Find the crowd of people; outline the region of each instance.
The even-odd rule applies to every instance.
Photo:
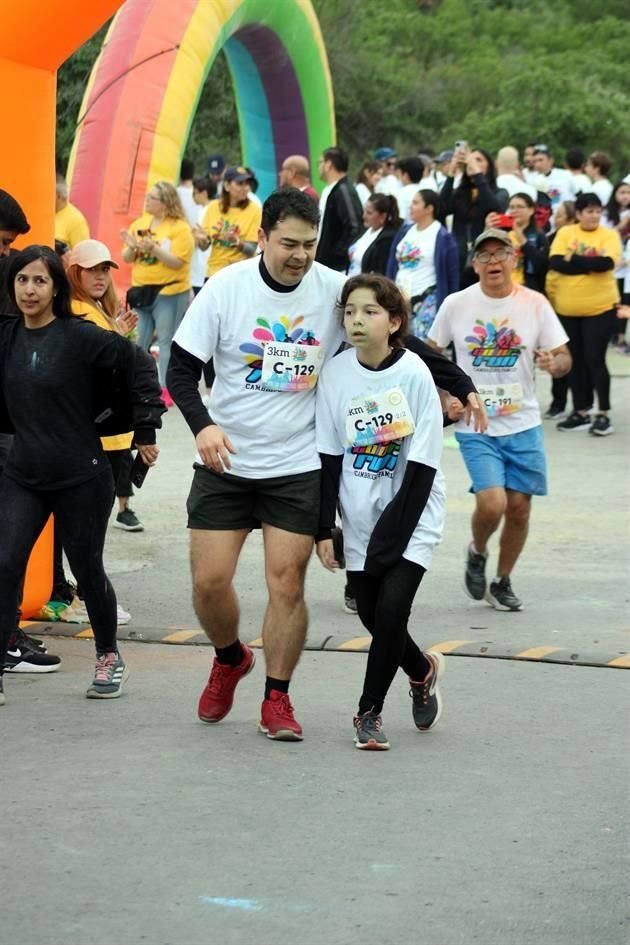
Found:
[[[521,164],[517,149],[506,145],[496,156],[459,140],[452,151],[399,157],[392,148],[377,148],[351,182],[347,152],[337,146],[325,149],[317,165],[322,195],[314,188],[306,155],[288,155],[278,170],[278,189],[260,204],[255,171],[210,155],[203,177],[184,159],[179,181],[157,181],[147,191],[144,213],[122,232],[120,248],[93,239],[62,178],[57,179],[56,249],[34,245],[16,253],[10,244],[29,229],[24,211],[10,195],[0,190],[0,522],[11,538],[0,555],[0,664],[6,672],[55,672],[61,660],[18,627],[21,585],[30,549],[51,512],[55,520],[55,595],[75,616],[83,609],[95,632],[96,664],[88,698],[118,698],[129,673],[116,642],[116,626],[128,620],[102,567],[105,534],[115,496],[119,502],[113,524],[130,532],[144,528],[129,504],[133,489],[159,457],[156,436],[164,410],[177,404],[194,435],[197,451],[187,508],[195,611],[216,652],[198,703],[198,718],[216,724],[230,712],[237,684],[255,665],[255,652],[239,639],[239,605],[232,578],[249,531],[263,530],[267,602],[261,631],[267,674],[258,728],[273,740],[303,739],[288,689],[306,638],[305,574],[314,546],[325,569],[346,569],[345,608],[357,615],[373,639],[353,724],[355,745],[371,751],[390,748],[382,723],[383,703],[399,666],[409,679],[413,722],[424,733],[440,719],[443,658],[420,649],[407,630],[411,607],[441,539],[446,499],[440,459],[444,426],[452,423],[476,498],[463,578],[468,596],[510,613],[523,608],[511,580],[527,536],[533,497],[548,491],[541,411],[536,398],[535,369],[552,378],[551,403],[545,414],[563,432],[586,429],[596,438],[613,433],[606,354],[611,343],[624,353],[630,272],[630,177],[612,183],[608,155],[570,150],[561,169],[544,143],[526,146]],[[118,259],[130,264],[130,287],[122,302],[111,279]],[[487,575],[490,537],[501,528],[495,576]],[[64,551],[77,587],[64,577]]]

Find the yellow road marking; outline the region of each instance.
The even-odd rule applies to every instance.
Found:
[[[515,655],[515,659],[537,660],[543,658],[551,653],[557,652],[566,648],[551,646],[540,646],[527,649]]]
[[[630,654],[625,654],[614,659],[605,664],[611,667],[617,667],[630,668]]]
[[[169,634],[163,638],[161,642],[170,643],[183,643],[198,635],[201,632],[198,630],[179,630]]]
[[[336,650],[351,651],[367,646],[371,643],[372,637],[370,636],[364,636],[351,639],[339,645]]]
[[[75,638],[93,639],[93,632],[91,627],[89,627],[75,634],[74,633]]]
[[[258,648],[262,647],[262,637],[258,637],[248,643],[249,646],[252,647]]]
[[[449,641],[445,641],[434,644],[428,649],[431,651],[438,651],[444,654],[447,654],[457,649],[462,646],[472,643],[474,641],[466,640],[451,640]]]

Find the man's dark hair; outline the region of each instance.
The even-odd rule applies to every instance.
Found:
[[[581,170],[585,162],[585,155],[581,148],[570,148],[565,155],[565,162],[568,168],[572,170]]]
[[[349,165],[349,158],[347,152],[343,149],[335,147],[331,147],[324,150],[322,156],[324,161],[329,161],[338,172],[343,173],[347,173]]]
[[[193,179],[193,188],[198,191],[204,191],[208,194],[208,198],[211,200],[215,198],[217,193],[217,183],[210,177],[206,175],[199,177]]]
[[[52,279],[55,291],[53,299],[53,313],[58,318],[72,318],[71,301],[71,290],[62,261],[53,249],[44,245],[33,244],[12,256],[7,268],[6,279],[8,293],[12,302],[17,306],[15,291],[15,280],[20,271],[34,261],[41,260],[47,269]]]
[[[194,176],[195,168],[194,161],[189,158],[183,158],[181,162],[180,171],[180,180],[192,180]]]
[[[20,205],[8,192],[0,189],[0,229],[16,232],[18,234],[25,234],[29,232],[30,226]]]
[[[608,177],[612,164],[611,158],[606,152],[600,151],[595,151],[589,155],[588,159],[593,166],[597,168],[604,177]]]
[[[267,237],[278,223],[290,217],[294,217],[315,227],[319,225],[320,215],[318,206],[313,199],[298,189],[291,187],[286,187],[273,192],[265,201],[262,208],[262,217],[261,226]]]
[[[423,177],[424,171],[424,162],[420,157],[414,156],[403,158],[398,161],[398,169],[401,173],[405,173],[409,176],[411,183],[419,183]]]
[[[599,197],[592,192],[578,194],[575,201],[575,211],[580,212],[590,207],[596,206],[602,208],[602,203]]]

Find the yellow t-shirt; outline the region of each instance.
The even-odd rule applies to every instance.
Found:
[[[89,228],[85,218],[78,208],[68,202],[64,208],[56,212],[55,219],[55,239],[65,242],[72,248],[78,243],[90,237]]]
[[[160,294],[167,295],[174,295],[190,290],[190,265],[194,248],[194,242],[190,226],[186,220],[167,218],[156,225],[150,214],[144,214],[130,225],[129,231],[137,240],[148,235],[165,250],[184,261],[184,265],[178,269],[173,269],[153,257],[138,257],[132,267],[132,286],[153,285],[166,285]]]
[[[107,331],[114,331],[116,330],[99,307],[80,300],[72,299],[71,306],[73,314],[95,324],[98,327]],[[112,451],[129,449],[133,439],[133,432],[104,437],[100,437],[104,451]]]
[[[595,316],[613,308],[619,300],[619,292],[613,269],[603,272],[593,272],[581,275],[568,275],[555,271],[552,286],[554,308],[560,315],[578,317]],[[612,257],[616,267],[621,257],[621,244],[617,231],[601,226],[591,231],[585,230],[577,223],[562,227],[554,238],[550,251],[550,257],[556,255],[565,256],[569,251],[577,255],[591,257]]]
[[[249,201],[245,208],[231,207],[225,214],[221,210],[219,200],[214,200],[209,203],[201,225],[210,237],[212,250],[208,261],[207,276],[209,277],[226,266],[247,258],[243,252],[225,241],[224,233],[233,226],[241,242],[257,242],[262,215],[261,207],[254,201]]]

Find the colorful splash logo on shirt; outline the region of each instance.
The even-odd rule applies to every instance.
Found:
[[[568,251],[575,255],[583,256],[592,258],[599,257],[600,254],[597,248],[588,245],[583,242],[576,240],[574,240],[568,248]]]
[[[497,370],[515,367],[522,352],[525,348],[521,339],[513,329],[509,328],[509,320],[505,319],[498,324],[496,320],[484,321],[477,319],[471,336],[465,338],[472,360],[472,368]]]
[[[348,452],[354,456],[353,468],[356,475],[368,478],[375,478],[380,475],[392,476],[397,464],[401,447],[401,440],[395,440],[384,444],[356,445],[349,447]]]
[[[255,320],[258,327],[254,329],[252,337],[259,343],[248,342],[241,344],[239,349],[243,354],[243,359],[249,372],[245,380],[246,384],[258,384],[261,378],[264,353],[263,343],[271,342],[288,343],[313,346],[320,346],[319,342],[311,331],[307,331],[302,325],[305,316],[299,316],[291,320],[287,316],[282,316],[272,323],[262,317]]]
[[[422,252],[421,248],[413,243],[403,239],[400,244],[396,252],[396,256],[399,266],[404,269],[413,269],[420,265],[422,258]]]
[[[227,219],[221,218],[213,227],[210,235],[213,246],[220,246],[226,248],[235,249],[235,243],[238,239],[240,234],[240,228],[238,224],[231,222]]]

